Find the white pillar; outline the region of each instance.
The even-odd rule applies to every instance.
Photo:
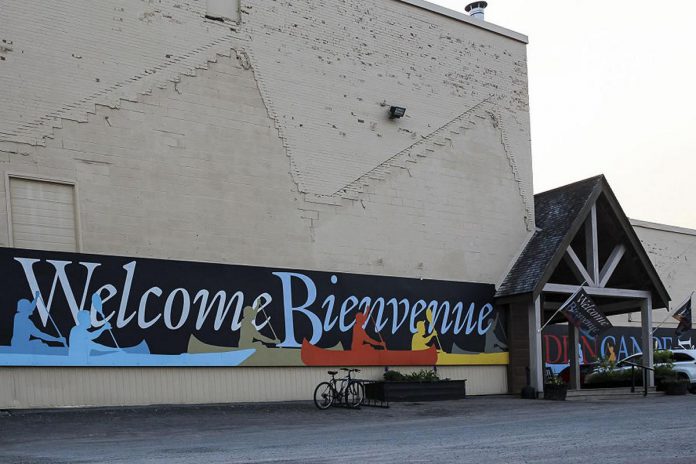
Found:
[[[541,296],[539,296],[528,306],[529,336],[529,356],[530,378],[531,386],[535,388],[538,393],[543,393],[543,369],[542,346],[542,338],[540,330],[541,324]]]
[[[643,365],[650,368],[653,368],[653,352],[652,329],[652,302],[650,297],[649,297],[642,301],[641,306],[642,341]],[[648,386],[654,386],[654,371],[648,371]]]
[[[577,390],[581,389],[580,380],[579,349],[578,345],[580,340],[578,328],[569,323],[568,326],[568,353],[570,369],[570,373],[569,388]]]

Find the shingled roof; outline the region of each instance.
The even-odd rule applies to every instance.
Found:
[[[588,215],[590,210],[600,196],[604,194],[610,205],[617,220],[650,279],[652,289],[656,292],[654,304],[667,303],[670,297],[648,257],[603,174],[535,195],[535,220],[537,229],[523,251],[498,289],[496,294],[497,298],[530,293],[539,294],[563,256],[569,243],[578,232]]]

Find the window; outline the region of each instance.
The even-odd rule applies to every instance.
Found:
[[[694,358],[689,355],[685,353],[673,353],[673,358],[674,362],[693,362]]]
[[[23,178],[10,176],[8,180],[9,184],[7,188],[11,243],[15,248],[24,248],[74,252],[78,250],[77,217],[75,202],[75,188],[72,184],[60,182]]]
[[[642,365],[642,354],[636,354],[638,355],[633,355],[621,361],[617,364],[617,367],[626,367],[630,368],[632,366],[628,363],[638,364],[636,365]]]

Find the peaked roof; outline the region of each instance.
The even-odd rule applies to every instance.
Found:
[[[535,195],[535,213],[536,231],[498,289],[495,297],[503,297],[529,293],[538,295],[553,273],[565,253],[568,246],[583,225],[592,207],[600,196],[604,195],[616,219],[628,241],[627,245],[634,251],[650,279],[653,293],[653,307],[667,306],[669,299],[669,295],[629,221],[604,176],[599,175]]]

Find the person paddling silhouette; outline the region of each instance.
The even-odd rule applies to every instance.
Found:
[[[386,346],[385,342],[372,339],[365,330],[364,325],[367,317],[365,313],[358,312],[355,317],[355,323],[353,328],[351,350],[356,351],[371,350],[377,347],[381,347],[386,350]]]
[[[256,323],[256,319],[258,312],[259,303],[258,301],[254,303],[254,307],[248,306],[244,308],[243,312],[242,325],[240,329],[240,336],[238,344],[238,348],[250,348],[263,349],[267,348],[267,345],[274,346],[281,342],[276,338],[272,339],[262,334]],[[270,318],[267,318],[267,322],[270,326]],[[262,323],[261,328],[266,324]]]
[[[105,351],[114,351],[114,348],[104,346],[94,341],[105,331],[110,329],[111,325],[108,321],[98,328],[93,331],[88,330],[92,327],[90,311],[80,310],[77,314],[77,324],[71,330],[69,336],[69,356],[80,358],[87,358],[92,350]]]
[[[424,321],[418,321],[416,324],[417,331],[412,337],[412,344],[411,349],[415,351],[418,350],[426,350],[430,348],[429,344],[433,338],[437,336],[437,332],[433,330],[433,331],[430,335],[426,335],[426,329]]]
[[[45,342],[55,342],[62,343],[65,347],[66,343],[65,338],[52,336],[41,331],[36,327],[30,318],[36,306],[39,295],[37,292],[33,301],[26,299],[20,299],[17,303],[17,313],[14,318],[13,335],[11,341],[11,345],[14,350],[19,353],[30,353],[36,351],[44,351],[51,348]]]

